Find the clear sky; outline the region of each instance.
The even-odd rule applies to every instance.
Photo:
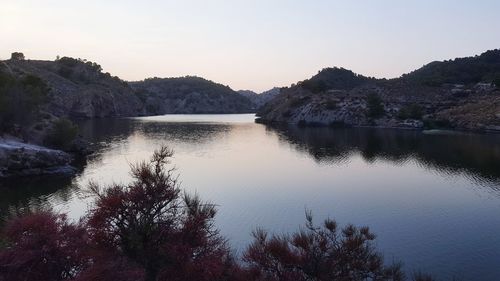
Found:
[[[297,0],[202,0],[154,1],[98,0],[75,1],[71,0],[0,0],[0,58],[7,59],[14,50],[24,52],[27,58],[53,60],[57,55],[83,58],[98,62],[105,70],[126,80],[140,80],[151,76],[164,77],[197,75],[228,85],[234,89],[266,90],[274,86],[286,86],[314,75],[318,70],[328,66],[341,66],[365,75],[390,78],[399,76],[432,61],[478,54],[489,49],[500,48],[500,0],[351,0],[347,1]]]

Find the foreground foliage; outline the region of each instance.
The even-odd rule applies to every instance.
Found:
[[[8,222],[4,232],[5,243],[0,250],[0,281],[33,280],[180,280],[239,280],[243,281],[278,280],[405,280],[399,265],[385,266],[381,254],[377,252],[371,242],[376,238],[367,227],[358,228],[350,225],[340,229],[333,220],[326,220],[321,228],[312,224],[312,216],[308,212],[306,228],[290,236],[270,236],[263,230],[254,231],[254,240],[243,254],[243,263],[236,262],[225,240],[214,226],[215,209],[213,204],[204,203],[197,197],[182,193],[169,162],[173,152],[165,147],[156,151],[149,162],[140,163],[132,167],[133,181],[127,185],[116,185],[104,189],[94,183],[89,187],[95,199],[94,205],[78,223],[71,222],[64,216],[48,211],[35,213],[15,218]]]

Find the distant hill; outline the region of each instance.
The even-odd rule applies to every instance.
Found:
[[[198,113],[249,113],[255,111],[254,105],[249,99],[240,95],[227,86],[210,81],[199,77],[189,76],[177,78],[150,78],[143,81],[135,82],[131,82],[130,84],[144,104],[146,112],[150,114],[183,113],[197,114]]]
[[[311,78],[282,89],[280,93],[258,110],[259,122],[280,122],[307,125],[360,126],[410,128],[427,128],[442,127],[460,129],[488,131],[500,131],[500,50],[492,50],[477,56],[440,62],[433,62],[419,69],[395,79],[378,79],[366,77],[342,68],[325,68]]]
[[[238,91],[239,94],[249,99],[253,104],[256,109],[258,109],[265,105],[265,104],[273,98],[280,93],[280,88],[276,87],[269,90],[265,91],[261,93],[256,93],[252,91],[248,90],[242,90]]]

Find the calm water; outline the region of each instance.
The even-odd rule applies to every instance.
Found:
[[[384,253],[387,260],[403,260],[408,271],[421,270],[446,280],[456,277],[460,280],[498,280],[500,273],[500,136],[463,134],[424,134],[420,132],[391,130],[272,127],[253,123],[253,115],[171,115],[154,117],[86,122],[80,125],[85,136],[98,144],[98,151],[82,163],[78,174],[72,178],[42,178],[18,180],[1,183],[0,211],[5,213],[9,210],[50,205],[77,218],[86,211],[88,200],[83,196],[89,179],[104,184],[129,181],[128,164],[147,159],[154,149],[166,143],[176,151],[174,162],[178,169],[183,187],[219,205],[217,222],[222,232],[236,249],[242,250],[250,239],[250,231],[259,226],[275,232],[289,232],[297,229],[304,221],[304,209],[312,209],[317,223],[327,217],[331,217],[342,223],[370,226],[378,236],[377,245]]]

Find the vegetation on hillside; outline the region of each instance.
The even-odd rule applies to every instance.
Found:
[[[173,170],[169,165],[172,151],[164,147],[155,152],[149,162],[140,163],[132,167],[133,180],[130,184],[113,186],[103,189],[96,184],[91,184],[90,190],[96,201],[83,219],[76,223],[69,221],[65,216],[49,211],[42,211],[14,218],[7,223],[3,233],[4,241],[0,250],[0,281],[35,280],[179,280],[193,281],[214,280],[269,281],[344,280],[406,280],[399,265],[385,266],[381,255],[374,247],[374,236],[366,226],[360,228],[350,225],[340,228],[334,220],[326,220],[321,228],[312,224],[312,216],[308,213],[306,228],[291,235],[269,236],[265,231],[257,230],[254,234],[254,240],[244,253],[242,262],[238,262],[214,225],[216,210],[213,204],[203,202],[197,197],[182,193]]]
[[[48,145],[59,149],[68,150],[78,135],[79,129],[77,125],[76,125],[70,120],[63,118],[53,121],[52,128],[46,137],[45,142]]]
[[[403,119],[414,119],[418,120],[422,119],[423,111],[422,107],[415,103],[410,103],[412,104],[405,105],[401,107],[398,113],[398,118]]]
[[[184,76],[186,77],[166,78],[149,78],[134,84],[142,85],[145,87],[153,86],[154,87],[161,87],[161,93],[171,98],[180,98],[192,92],[198,92],[206,94],[210,96],[218,96],[226,94],[235,95],[237,94],[229,87],[200,77],[192,76]],[[143,87],[139,86],[139,90]]]
[[[379,118],[383,116],[385,112],[384,106],[380,97],[380,96],[374,93],[370,93],[372,94],[367,95],[366,99],[367,107],[367,116],[374,119]]]
[[[371,81],[376,81],[376,79],[363,76],[355,73],[349,70],[342,68],[326,68],[320,71],[314,76],[309,79],[299,82],[297,85],[309,90],[314,93],[317,93],[332,89],[339,90],[350,90],[356,87]]]
[[[40,114],[40,107],[47,101],[48,97],[49,88],[45,82],[39,78],[33,75],[25,75],[18,77],[13,76],[7,69],[0,69],[0,131],[10,131],[19,129],[33,124]]]
[[[149,114],[180,113],[245,113],[252,112],[254,106],[250,100],[234,91],[229,87],[203,78],[192,76],[172,78],[150,78],[143,81],[135,82],[130,83],[136,91],[136,95],[145,105],[145,107]]]
[[[429,86],[440,86],[446,83],[455,84],[471,84],[481,82],[492,82],[499,86],[500,84],[500,49],[486,51],[479,56],[460,58],[439,62],[438,61],[430,63],[421,68],[410,73],[402,76],[402,78],[408,81]]]
[[[88,84],[92,83],[97,82],[101,79],[107,78],[111,78],[116,82],[126,85],[128,85],[116,76],[112,77],[109,73],[103,73],[101,65],[97,64],[96,62],[92,62],[85,59],[77,59],[69,57],[63,57],[55,59],[57,71],[59,75],[76,83],[83,84]]]

